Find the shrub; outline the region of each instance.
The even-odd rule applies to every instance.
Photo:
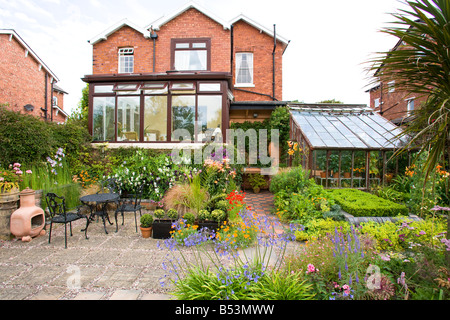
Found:
[[[438,237],[443,235],[446,230],[446,221],[442,218],[429,219],[416,221],[406,218],[402,218],[395,222],[388,221],[384,223],[380,224],[371,221],[369,222],[361,223],[361,233],[369,234],[375,239],[377,240],[377,247],[381,250],[391,250],[398,251],[408,249],[414,249],[415,247],[424,245],[434,247],[443,248],[444,246]]]
[[[149,214],[145,214],[141,216],[140,221],[142,227],[144,228],[148,228],[152,226],[153,222],[153,217]]]
[[[328,190],[328,192],[335,201],[341,206],[343,210],[356,217],[373,216],[387,216],[408,215],[408,210],[406,206],[399,204],[393,202],[359,190],[353,189],[336,189],[332,190]]]
[[[310,221],[304,225],[304,231],[297,231],[295,234],[297,240],[303,241],[308,240],[306,241],[314,240],[330,235],[334,233],[336,228],[342,232],[346,233],[350,231],[350,225],[348,222],[340,221],[335,221],[329,218],[325,219],[315,219]]]
[[[9,110],[4,107],[0,107],[0,162],[3,166],[7,166],[11,163],[17,162],[31,164],[37,163],[45,160],[46,157],[50,155],[54,148],[55,144],[55,140],[53,136],[51,128],[48,123],[30,115],[26,115],[14,112]]]
[[[280,169],[276,175],[272,176],[270,186],[270,191],[275,194],[283,190],[287,192],[298,192],[308,186],[312,183],[314,183],[313,179],[309,179],[309,174],[300,166],[298,167],[288,168],[284,169]]]
[[[184,214],[182,218],[187,221],[186,222],[187,224],[192,225],[196,222],[195,221],[196,218],[194,214],[190,212],[189,212],[185,214]]]
[[[225,211],[218,209],[211,211],[211,217],[214,221],[218,222],[225,221],[226,219],[226,215]]]
[[[169,209],[166,213],[167,217],[172,220],[174,220],[178,219],[178,211],[174,209]]]
[[[205,209],[203,209],[199,211],[198,218],[200,220],[210,220],[210,216],[211,216],[209,211]]]
[[[159,219],[163,219],[165,216],[165,211],[162,209],[156,209],[154,212],[154,214],[155,218]]]

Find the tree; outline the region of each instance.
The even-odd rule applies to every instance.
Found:
[[[89,84],[85,84],[87,85],[82,89],[82,96],[79,102],[76,110],[74,111],[69,119],[69,121],[78,121],[82,122],[87,128],[88,117],[89,103]]]
[[[397,139],[408,137],[408,142],[396,155],[414,146],[419,149],[419,154],[428,154],[425,163],[425,182],[429,179],[438,164],[443,162],[450,154],[450,124],[449,120],[450,108],[450,0],[418,0],[416,1],[406,1],[408,8],[400,11],[393,15],[396,19],[394,26],[385,28],[381,31],[397,38],[402,45],[392,51],[382,52],[380,56],[370,61],[372,65],[371,70],[378,70],[380,78],[394,80],[396,88],[405,92],[426,97],[426,101],[413,114],[413,119]],[[450,217],[448,217],[448,226],[447,239],[449,238],[450,228]],[[450,253],[447,251],[447,262],[450,263]]]
[[[344,103],[340,101],[335,99],[328,99],[330,100],[325,100],[318,102],[321,103],[325,103],[338,104],[342,104]]]

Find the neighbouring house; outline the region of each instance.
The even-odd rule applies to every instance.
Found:
[[[68,116],[64,110],[63,101],[63,96],[67,93],[56,85],[58,78],[21,37],[12,29],[0,29],[0,104],[6,104],[8,108],[14,111],[39,117],[47,121],[65,122]],[[58,101],[55,105],[54,101]]]
[[[394,79],[388,79],[380,77],[380,68],[374,73],[374,77],[378,80],[378,83],[367,91],[370,95],[370,107],[384,117],[388,119],[397,125],[401,125],[407,123],[410,119],[412,111],[420,107],[421,103],[425,101],[426,97],[415,94],[414,93],[406,92],[397,88]],[[400,39],[390,51],[401,50],[406,47],[405,45]]]
[[[244,15],[240,15],[230,21],[225,21],[197,4],[190,2],[172,13],[157,20],[144,27],[140,27],[125,19],[110,27],[90,40],[93,50],[93,74],[84,76],[83,81],[89,83],[89,129],[94,142],[109,142],[110,147],[127,145],[155,148],[172,148],[174,142],[187,141],[201,143],[209,140],[221,131],[224,139],[231,122],[263,121],[277,105],[287,105],[282,100],[282,60],[289,41],[276,33],[276,28],[267,28]],[[178,129],[184,129],[185,136],[176,135]]]

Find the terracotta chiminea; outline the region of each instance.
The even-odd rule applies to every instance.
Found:
[[[35,205],[35,191],[31,189],[27,188],[19,193],[20,197],[20,208],[13,212],[10,218],[10,230],[12,234],[26,242],[31,241],[31,238],[36,236],[45,234],[44,225],[45,227],[45,215],[43,209]]]

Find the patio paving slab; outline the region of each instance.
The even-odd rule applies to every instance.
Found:
[[[15,239],[11,241],[0,241],[0,300],[99,300],[122,299],[147,300],[165,300],[174,299],[169,293],[171,285],[167,273],[161,265],[172,254],[167,250],[160,251],[157,244],[163,241],[151,238],[143,239],[139,231],[135,232],[134,215],[126,215],[124,225],[119,217],[119,231],[115,233],[115,225],[107,225],[108,235],[104,231],[102,220],[90,223],[88,230],[89,239],[85,239],[84,232],[79,231],[85,227],[84,219],[73,222],[73,236],[67,236],[68,249],[64,249],[64,227],[59,225],[53,227],[51,243],[48,243],[48,235],[33,238],[31,242],[24,242]],[[273,197],[268,191],[256,195],[249,191],[246,197],[247,204],[252,206],[260,214],[270,213]],[[198,257],[188,248],[182,248],[184,256],[189,262],[195,262]],[[166,286],[161,286],[161,280],[166,280]]]

